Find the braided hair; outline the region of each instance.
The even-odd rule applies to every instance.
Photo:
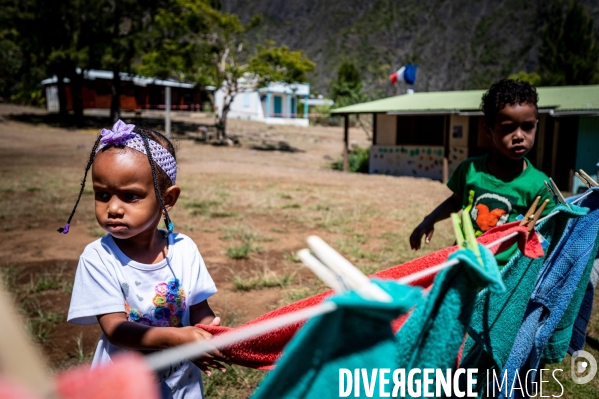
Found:
[[[167,210],[163,201],[162,194],[159,186],[156,169],[155,162],[152,155],[148,139],[149,134],[144,131],[140,131],[139,133],[143,141],[149,161],[152,173],[153,180],[155,192],[158,199],[163,210],[164,214],[164,221],[167,228],[166,236],[170,235],[174,229],[174,225],[171,220]],[[167,174],[161,170],[161,171],[165,175]],[[168,141],[165,137],[164,139]]]
[[[153,158],[148,140],[151,139],[157,142],[161,145],[176,159],[175,152],[175,148],[168,138],[156,131],[140,128],[136,126],[134,132],[142,138],[151,169],[155,193],[164,214],[164,221],[167,228],[165,235],[167,237],[173,232],[174,227],[164,203],[162,194],[173,184],[167,174],[160,168],[156,168],[156,164]],[[99,134],[92,148],[85,170],[78,196],[74,206],[65,225],[57,230],[60,233],[66,234],[69,232],[70,224],[79,203],[84,190],[88,172],[92,165],[95,158],[97,149],[100,143],[101,137]],[[103,151],[116,146],[114,145],[108,145],[101,149]]]

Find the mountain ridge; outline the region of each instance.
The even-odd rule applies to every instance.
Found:
[[[371,98],[380,98],[405,92],[406,86],[390,86],[388,76],[407,62],[416,62],[419,66],[415,91],[437,91],[486,88],[494,81],[520,71],[532,72],[538,68],[538,54],[541,41],[541,32],[548,19],[551,3],[546,1],[504,0],[500,1],[484,0],[473,1],[461,0],[376,0],[370,1],[348,0],[342,2],[327,0],[298,0],[294,2],[279,0],[222,0],[223,10],[238,15],[245,23],[255,14],[263,14],[263,24],[248,37],[250,42],[257,44],[270,39],[293,50],[301,49],[318,65],[311,77],[313,91],[328,95],[331,81],[336,77],[337,68],[346,60],[352,60],[361,72],[366,94]],[[595,32],[599,34],[599,2],[581,1],[589,11],[594,21]]]

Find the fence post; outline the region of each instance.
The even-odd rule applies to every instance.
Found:
[[[348,147],[349,125],[349,115],[345,113],[344,118],[344,139],[343,160],[343,170],[344,172],[348,172],[349,168],[348,151]]]
[[[165,132],[166,136],[170,141],[171,125],[171,117],[170,113],[171,111],[171,87],[166,85],[165,90]]]

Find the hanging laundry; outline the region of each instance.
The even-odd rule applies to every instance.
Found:
[[[371,280],[392,296],[393,300],[388,303],[366,300],[354,292],[343,293],[329,298],[339,307],[334,312],[311,319],[300,330],[286,348],[285,353],[278,363],[276,368],[265,377],[252,397],[253,399],[288,398],[317,398],[336,397],[340,387],[339,378],[341,368],[351,370],[352,376],[355,369],[366,369],[368,373],[368,387],[379,395],[378,376],[373,377],[370,373],[373,368],[385,368],[393,370],[397,367],[398,346],[390,324],[398,315],[405,313],[421,300],[421,289],[402,285],[391,281]],[[360,383],[360,392],[365,397],[365,387]],[[391,388],[387,384],[386,391],[391,393]],[[391,379],[391,375],[387,375],[387,379]]]
[[[589,195],[580,202],[581,207],[587,208],[588,214],[583,217],[570,220],[560,240],[543,265],[537,281],[527,306],[523,321],[504,368],[508,373],[508,379],[510,386],[516,372],[525,374],[530,370],[531,380],[535,378],[536,370],[543,357],[545,362],[553,363],[561,361],[565,355],[571,338],[573,325],[588,283],[597,251],[599,228],[599,195]],[[516,390],[513,397],[520,397],[521,392]],[[599,188],[594,188],[593,191],[599,192]]]
[[[221,351],[228,355],[235,364],[260,369],[270,369],[274,363],[280,356],[283,349],[301,325],[299,323],[294,325],[271,331],[256,338],[225,348]],[[493,242],[517,231],[518,236],[492,248],[491,252],[496,253],[510,247],[514,242],[518,243],[520,249],[526,256],[533,257],[543,256],[543,250],[536,235],[529,237],[526,226],[519,226],[519,222],[513,222],[492,229],[477,239],[479,243],[485,245]],[[385,280],[399,279],[446,261],[449,255],[457,250],[456,245],[435,252],[397,266],[376,273],[369,277]],[[279,316],[319,304],[325,299],[332,295],[332,291],[327,291],[275,310],[246,323],[242,327],[247,326]],[[217,335],[233,330],[229,327],[196,325],[212,334]],[[429,288],[434,280],[436,274],[431,274],[415,281],[411,284],[425,288]],[[393,321],[392,326],[394,332],[398,331],[408,316],[404,314]]]
[[[486,388],[485,384],[487,373],[495,369],[498,375],[503,366],[506,362],[519,330],[527,304],[536,282],[538,274],[546,257],[531,259],[518,252],[514,256],[502,270],[502,278],[507,290],[505,294],[498,294],[485,290],[481,291],[476,298],[475,307],[468,331],[469,337],[465,345],[460,367],[467,368],[478,368],[478,379],[477,391],[482,394]],[[589,210],[573,206],[569,208],[563,205],[558,205],[555,209],[557,215],[544,221],[539,225],[538,230],[549,244],[548,253],[552,251],[564,231],[569,220],[586,215]]]
[[[449,258],[460,260],[458,264],[439,273],[429,294],[416,307],[399,333],[394,336],[389,324],[399,312],[404,313],[410,309],[409,303],[415,304],[414,288],[387,281],[376,282],[395,298],[392,304],[364,300],[354,293],[343,294],[331,298],[341,307],[337,311],[310,321],[300,330],[287,347],[275,370],[266,377],[252,398],[309,398],[336,397],[340,390],[352,389],[352,397],[383,397],[385,392],[390,395],[393,387],[392,374],[397,368],[406,370],[432,368],[447,369],[455,366],[455,358],[465,333],[478,289],[488,286],[492,292],[503,292],[505,288],[502,282],[496,260],[489,250],[480,245],[482,266],[472,250],[460,250],[452,254]],[[388,368],[389,374],[383,378],[390,381],[390,385],[381,386],[381,377],[374,373]],[[404,387],[405,392],[418,392],[418,398],[425,387]],[[434,392],[434,387],[427,387],[427,391]]]
[[[589,321],[590,321],[594,296],[594,292],[595,288],[590,281],[587,285],[579,311],[573,326],[572,334],[567,352],[571,355],[575,352],[583,349],[586,341],[586,333]]]
[[[439,273],[431,290],[425,299],[425,303],[416,307],[402,328],[397,334],[399,352],[398,367],[409,369],[455,369],[456,357],[464,338],[472,313],[476,296],[480,289],[487,287],[490,292],[497,294],[505,293],[505,287],[502,281],[496,260],[490,251],[479,244],[483,264],[479,264],[473,252],[469,250],[461,250],[452,254],[449,259],[458,259],[461,263]]]
[[[571,355],[575,352],[583,349],[586,341],[586,331],[592,312],[594,298],[594,294],[599,278],[599,255],[597,255],[593,263],[593,267],[591,271],[590,279],[581,304],[578,315],[574,323],[572,335],[568,351]]]

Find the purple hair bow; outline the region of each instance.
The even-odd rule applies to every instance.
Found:
[[[101,142],[105,145],[125,145],[127,140],[133,133],[135,125],[131,124],[126,124],[120,119],[113,125],[112,130],[104,129],[103,128],[100,134],[102,135]]]

